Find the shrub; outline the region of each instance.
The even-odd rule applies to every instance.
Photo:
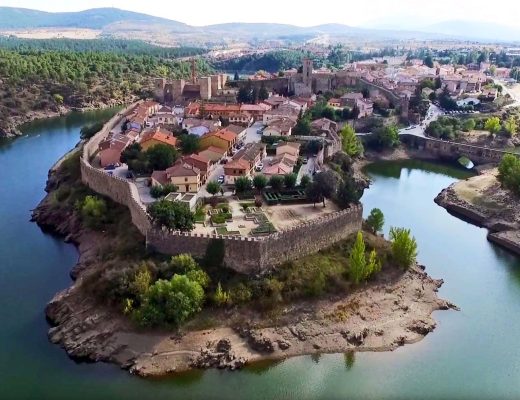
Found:
[[[282,189],[284,181],[284,178],[281,176],[277,175],[273,175],[269,180],[269,184],[274,190],[278,190]]]
[[[363,238],[362,232],[358,232],[356,239],[349,256],[349,276],[354,284],[358,284],[363,281],[365,281],[371,276],[381,270],[381,263],[378,258],[375,250],[372,250],[369,255],[368,261],[366,260],[365,245]]]
[[[252,186],[252,182],[249,178],[244,176],[245,177],[238,177],[235,181],[235,189],[237,193],[247,192],[247,191],[251,190]]]
[[[156,199],[162,197],[163,195],[163,188],[159,185],[152,185],[150,189],[150,195],[154,198]]]
[[[100,229],[103,224],[106,220],[107,216],[107,207],[106,202],[102,199],[95,196],[88,195],[84,199],[81,205],[80,210],[83,222],[87,225],[86,226],[92,229]]]
[[[193,229],[195,220],[194,215],[186,204],[177,201],[159,200],[148,206],[148,212],[153,222],[158,225],[173,230],[190,231]]]
[[[377,208],[373,208],[370,213],[366,220],[367,225],[371,228],[374,233],[382,231],[384,224],[384,215],[381,210]]]
[[[408,268],[416,261],[417,253],[417,244],[409,229],[392,227],[390,230],[390,235],[392,252],[392,256],[397,265],[404,269]]]
[[[252,296],[252,292],[250,288],[248,288],[245,284],[241,283],[238,284],[238,285],[229,291],[229,293],[231,300],[233,304],[243,304],[247,303],[251,300]]]
[[[219,282],[216,289],[213,299],[216,305],[221,306],[228,305],[231,303],[231,299],[229,294],[227,291],[223,290],[220,282]]]

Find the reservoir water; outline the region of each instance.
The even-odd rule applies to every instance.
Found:
[[[440,190],[456,180],[467,177],[467,172],[450,167],[420,162],[391,162],[372,165],[367,170],[374,183],[362,198],[366,214],[373,206],[382,209],[386,218],[385,233],[392,226],[409,227],[418,240],[419,260],[432,277],[445,279],[439,295],[458,305],[462,311],[441,311],[434,313],[438,327],[422,341],[388,353],[359,353],[352,357],[341,354],[299,357],[276,363],[260,365],[237,372],[215,371],[197,372],[171,378],[148,380],[135,377],[113,365],[76,363],[68,358],[63,350],[48,342],[44,307],[53,295],[70,284],[69,272],[78,257],[73,246],[42,232],[30,219],[30,211],[43,197],[47,171],[58,158],[77,143],[81,125],[107,117],[113,110],[77,113],[24,126],[25,137],[0,143],[0,325],[0,399],[270,399],[433,399],[444,398],[459,399],[520,398],[520,347],[516,341],[520,329],[520,260],[486,241],[486,231],[455,218],[434,203],[433,199]]]

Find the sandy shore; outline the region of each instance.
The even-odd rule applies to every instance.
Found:
[[[478,225],[489,229],[488,240],[500,245],[515,253],[520,255],[520,199],[515,196],[508,190],[502,188],[496,177],[497,169],[484,169],[480,171],[480,175],[456,182],[445,189],[434,200],[440,205],[455,215]]]

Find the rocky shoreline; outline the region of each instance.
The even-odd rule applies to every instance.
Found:
[[[63,116],[73,111],[85,112],[88,111],[102,109],[111,107],[120,106],[132,101],[134,100],[131,99],[127,101],[115,101],[107,103],[99,102],[86,105],[82,107],[77,107],[59,106],[57,110],[53,110],[49,109],[40,111],[31,111],[22,115],[9,117],[6,126],[0,126],[0,138],[10,138],[23,135],[19,128],[22,125],[33,121]]]
[[[449,212],[458,217],[474,224],[489,229],[488,240],[501,246],[520,256],[520,200],[508,190],[501,188],[500,184],[496,178],[497,169],[483,169],[479,175],[462,181],[456,182],[440,192],[434,201]]]
[[[34,211],[33,218],[43,229],[59,235],[78,246],[79,258],[70,275],[76,280],[69,288],[55,295],[46,308],[46,315],[52,326],[49,330],[49,339],[64,348],[70,357],[80,360],[112,362],[140,376],[158,376],[198,368],[224,368],[233,370],[257,361],[282,359],[300,355],[322,353],[343,353],[353,351],[391,351],[405,344],[419,341],[437,326],[431,314],[437,310],[457,309],[454,305],[438,297],[437,292],[443,281],[431,279],[421,266],[413,266],[407,272],[391,269],[382,272],[373,280],[347,293],[334,295],[316,300],[307,300],[285,305],[276,317],[247,308],[215,309],[207,310],[216,323],[207,329],[203,328],[203,314],[180,331],[139,329],[118,310],[102,305],[89,293],[82,289],[81,283],[86,271],[92,272],[99,268],[100,249],[113,239],[106,234],[85,229],[73,212],[66,213],[52,206],[52,192],[59,187],[60,181],[51,170],[47,187],[48,195]]]

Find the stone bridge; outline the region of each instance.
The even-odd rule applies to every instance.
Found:
[[[498,164],[505,154],[513,154],[518,155],[514,153],[502,150],[473,145],[459,143],[426,137],[422,137],[410,134],[400,134],[402,141],[411,147],[419,149],[437,157],[445,159],[456,160],[463,156],[469,159],[475,164]]]

